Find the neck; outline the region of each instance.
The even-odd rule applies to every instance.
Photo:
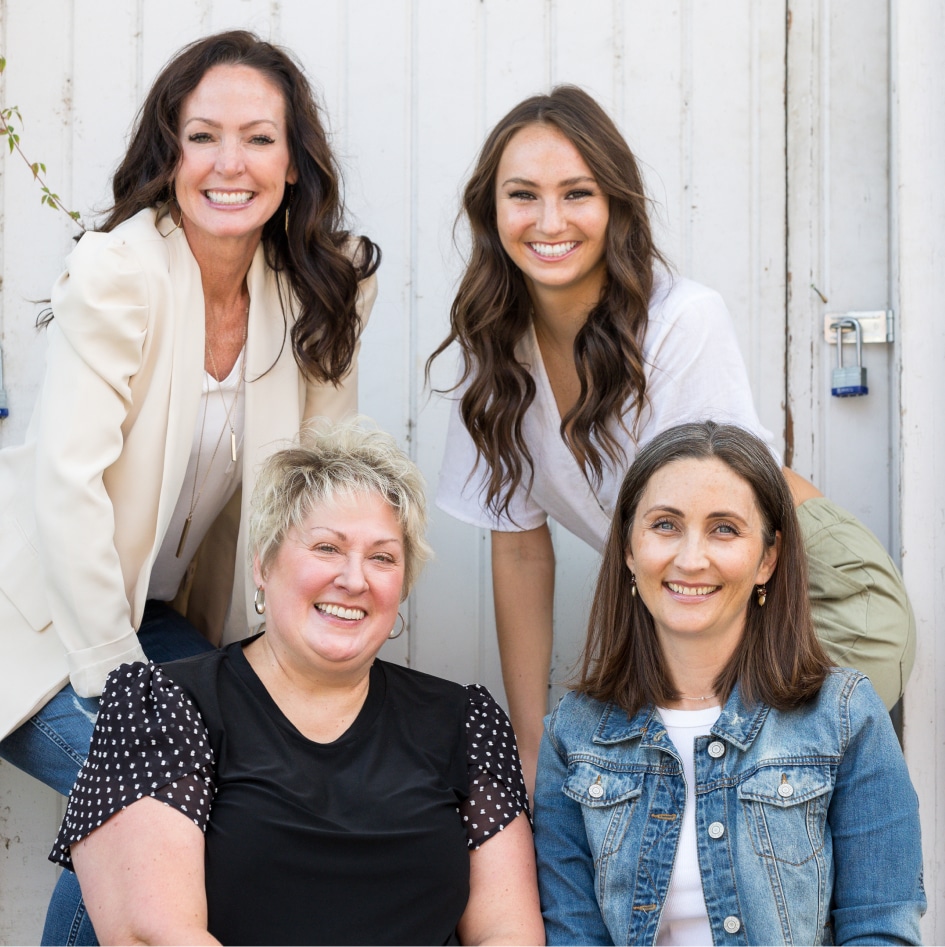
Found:
[[[559,288],[539,286],[530,280],[526,280],[536,326],[540,324],[548,337],[557,346],[564,346],[571,350],[575,338],[584,325],[591,310],[598,304],[603,286],[603,273],[601,279],[587,282],[576,287]]]
[[[370,663],[337,675],[319,674],[311,669],[298,667],[288,655],[282,653],[275,641],[269,641],[269,633],[263,635],[244,649],[244,655],[265,688],[287,718],[308,738],[317,742],[331,742],[341,736],[353,723],[366,699],[370,684]]]
[[[193,233],[184,219],[184,231],[191,251],[200,269],[203,294],[208,311],[234,306],[243,291],[247,275],[260,240],[260,234],[234,239],[210,238],[200,233]]]

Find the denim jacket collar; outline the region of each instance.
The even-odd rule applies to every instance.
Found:
[[[642,746],[665,750],[665,743],[654,741],[653,736],[664,732],[664,726],[655,707],[651,705],[642,706],[630,719],[617,705],[612,703],[607,705],[593,738],[594,744],[607,745],[639,739]],[[770,708],[760,703],[751,708],[743,704],[737,685],[729,697],[718,719],[711,729],[711,733],[743,751],[748,751],[759,732]]]

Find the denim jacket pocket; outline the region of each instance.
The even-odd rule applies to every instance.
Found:
[[[824,764],[801,764],[794,762],[768,764],[758,769],[739,784],[738,793],[755,852],[762,857],[786,864],[799,866],[820,855],[825,845],[825,828],[833,781],[830,765]]]
[[[601,860],[614,853],[620,846],[634,803],[642,793],[642,774],[611,770],[599,764],[583,760],[570,762],[567,775],[562,790],[565,795],[580,804],[590,846],[596,863],[600,869]]]

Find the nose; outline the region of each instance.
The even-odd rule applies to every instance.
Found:
[[[335,579],[335,584],[351,593],[359,593],[365,591],[368,585],[361,557],[353,555],[347,555],[341,569]]]
[[[216,169],[219,173],[232,176],[241,173],[244,169],[244,158],[241,143],[234,140],[224,140],[217,151],[216,164]]]
[[[559,201],[553,199],[542,202],[540,214],[539,225],[542,233],[549,235],[555,235],[560,233],[565,229],[567,225],[563,209]]]
[[[706,552],[705,539],[703,535],[697,531],[689,530],[682,538],[676,553],[676,565],[681,569],[688,572],[695,572],[705,567],[708,561]]]

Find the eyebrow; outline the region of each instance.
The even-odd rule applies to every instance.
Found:
[[[585,176],[583,175],[559,181],[557,187],[566,187],[581,183],[587,182],[596,183],[596,179],[590,175]],[[512,184],[518,184],[531,187],[539,187],[538,183],[522,177],[512,177],[502,182],[502,187]]]
[[[243,131],[258,125],[265,124],[278,128],[278,122],[271,119],[260,118],[243,124],[239,126],[239,130]],[[197,122],[202,123],[210,126],[216,128],[222,127],[222,123],[206,118],[198,116],[194,116],[186,120],[183,127],[187,127],[190,123]]]
[[[347,541],[348,537],[346,533],[332,528],[328,526],[315,525],[306,530],[313,542],[315,541],[311,534],[318,530],[326,531],[343,541]],[[403,545],[403,541],[397,537],[377,539],[371,545],[375,547],[392,543],[400,545]]]
[[[676,508],[659,504],[657,504],[643,512],[645,517],[655,513],[666,513],[677,516],[684,517],[686,513]],[[729,519],[736,520],[742,523],[748,522],[739,514],[729,511],[716,511],[708,513],[705,519]]]

